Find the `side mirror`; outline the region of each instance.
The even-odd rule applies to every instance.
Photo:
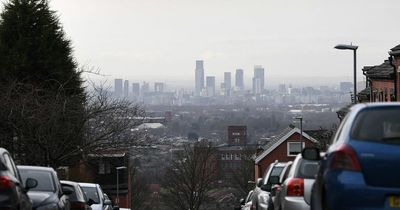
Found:
[[[74,193],[74,189],[71,187],[66,186],[62,186],[62,190],[63,194],[68,195],[72,195],[70,194]]]
[[[26,182],[25,183],[25,189],[28,190],[36,187],[38,184],[37,180],[32,178],[27,178]]]
[[[240,205],[245,205],[245,199],[243,198],[241,198],[239,202],[240,202]]]
[[[256,183],[257,185],[257,187],[261,187],[262,185],[263,179],[262,178],[258,178]]]
[[[307,160],[311,160],[316,161],[321,160],[320,150],[318,148],[314,147],[307,147],[302,150],[302,157]]]
[[[276,196],[276,193],[281,190],[279,189],[281,188],[280,185],[273,185],[271,189],[271,196]]]
[[[279,181],[280,177],[278,176],[272,176],[269,178],[269,182],[267,182],[273,185],[280,184]]]
[[[94,204],[97,204],[93,199],[89,198],[89,200],[87,202],[88,205],[90,206]]]
[[[104,201],[104,205],[112,205],[112,204],[111,200],[107,199]]]

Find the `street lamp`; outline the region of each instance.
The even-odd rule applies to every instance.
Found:
[[[300,150],[304,149],[302,148],[303,146],[302,142],[303,130],[303,118],[302,116],[298,116],[296,117],[295,118],[295,119],[300,120]]]
[[[354,56],[354,94],[354,102],[352,103],[356,104],[357,102],[356,96],[357,94],[357,89],[356,70],[356,52],[358,48],[358,46],[352,45],[340,44],[335,46],[335,49],[344,50],[353,50]]]
[[[123,170],[128,168],[124,166],[119,166],[121,167],[116,167],[117,175],[117,194],[116,201],[116,205],[119,206],[119,170]]]

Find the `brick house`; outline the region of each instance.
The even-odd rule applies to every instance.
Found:
[[[302,148],[307,147],[313,146],[318,141],[303,131],[303,135],[300,141],[301,132],[302,131],[298,128],[291,125],[286,128],[282,130],[279,134],[272,139],[265,145],[262,148],[264,151],[259,154],[255,159],[255,180],[262,177],[263,174],[269,165],[277,160],[281,162],[286,162],[294,160],[297,154],[301,152]]]
[[[384,61],[382,64],[374,66],[366,66],[362,69],[363,73],[366,77],[367,84],[365,89],[357,94],[358,102],[381,102],[400,101],[400,77],[399,73],[400,61],[400,45],[398,45],[389,51],[389,59]]]
[[[390,59],[391,60],[392,60],[393,67],[395,72],[395,85],[396,101],[400,101],[400,45],[395,46],[397,47],[392,48],[390,52],[389,51]]]
[[[127,168],[118,171],[118,177],[119,181],[118,183],[119,207],[130,208],[131,204],[131,194],[130,196],[131,188],[131,167],[129,167],[129,156],[127,152],[119,151],[107,151],[109,152],[98,154],[88,154],[84,156],[85,162],[83,159],[77,164],[67,170],[68,171],[64,178],[73,181],[80,182],[99,183],[103,190],[110,198],[114,204],[116,203],[117,189],[116,179],[117,175],[116,167],[124,166]]]

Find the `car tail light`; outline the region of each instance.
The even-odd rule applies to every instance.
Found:
[[[287,185],[287,196],[303,196],[304,194],[304,180],[300,178],[292,178],[288,180]]]
[[[332,156],[332,160],[330,166],[331,169],[349,170],[352,171],[361,171],[361,167],[356,154],[354,150],[351,146],[345,144],[340,146],[337,150],[333,152]]]
[[[85,210],[86,208],[86,203],[80,202],[71,202],[71,210]]]
[[[7,189],[12,188],[13,184],[13,182],[6,176],[0,176],[0,189]]]

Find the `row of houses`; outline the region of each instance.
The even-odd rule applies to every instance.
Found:
[[[357,98],[359,102],[379,102],[400,101],[400,44],[390,49],[388,59],[381,64],[373,66],[364,66],[362,70],[366,78],[366,88],[357,94]]]

